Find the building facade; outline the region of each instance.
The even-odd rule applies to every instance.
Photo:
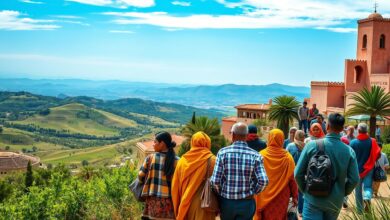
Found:
[[[325,82],[311,81],[311,96],[308,100],[310,104],[317,104],[317,107],[321,113],[328,114],[334,112],[345,112],[353,102],[351,96],[365,87],[369,88],[373,85],[381,86],[387,92],[389,92],[390,74],[390,18],[383,18],[381,14],[375,12],[364,19],[358,20],[357,48],[356,55],[356,59],[345,59],[344,82]]]

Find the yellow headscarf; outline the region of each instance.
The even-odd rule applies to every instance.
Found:
[[[278,129],[273,129],[270,133],[267,148],[260,152],[264,159],[264,165],[269,181],[268,185],[263,192],[262,192],[255,196],[256,202],[256,214],[257,214],[268,205],[287,185],[293,175],[294,170],[295,166],[294,161],[291,155],[284,149],[283,150],[284,135],[282,131]],[[255,219],[258,219],[259,215],[255,215]]]
[[[202,132],[197,132],[192,136],[191,141],[191,149],[181,157],[176,167],[175,172],[173,176],[172,183],[171,192],[175,215],[177,220],[182,220],[186,219],[187,213],[191,204],[192,199],[204,180],[206,174],[207,162],[211,156],[211,166],[214,167],[215,163],[215,156],[210,152],[211,145],[211,141],[208,135]]]

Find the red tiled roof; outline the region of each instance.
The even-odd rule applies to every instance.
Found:
[[[233,122],[237,122],[237,117],[231,116],[233,117],[226,117],[221,120],[223,121],[228,121]]]
[[[240,105],[234,107],[237,109],[241,109],[256,110],[269,110],[270,106],[269,104],[244,104]]]
[[[22,169],[27,167],[28,161],[31,161],[32,166],[36,165],[40,162],[39,158],[32,157],[27,155],[14,153],[12,152],[0,152],[0,170],[7,170]]]
[[[154,146],[153,148],[154,140],[147,140],[149,141],[138,142],[137,145],[140,148],[145,152],[154,152]],[[173,134],[172,137],[173,141],[175,141],[177,146],[181,145],[185,139],[185,137],[183,136]]]

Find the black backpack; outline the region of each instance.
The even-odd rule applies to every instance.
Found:
[[[328,196],[331,193],[334,182],[332,167],[332,164],[329,156],[325,153],[324,146],[324,140],[316,140],[317,149],[318,151],[313,155],[309,161],[307,169],[306,184],[306,191],[313,196],[324,197]]]

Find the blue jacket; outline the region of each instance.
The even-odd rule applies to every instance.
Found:
[[[340,141],[340,134],[328,133],[324,139],[324,143],[325,153],[331,158],[333,172],[335,175],[335,182],[333,186],[332,191],[328,197],[316,197],[306,192],[305,187],[306,187],[305,178],[307,171],[308,162],[317,151],[317,145],[315,141],[310,142],[304,147],[297,165],[296,166],[294,174],[296,181],[301,192],[304,192],[305,201],[315,206],[320,207],[337,210],[340,210],[343,202],[344,196],[349,195],[357,185],[360,179],[359,176],[358,168],[355,154],[352,148],[351,148]]]
[[[365,140],[361,140],[355,139],[350,142],[350,146],[354,151],[355,152],[358,165],[359,173],[363,172],[364,169],[363,168],[364,164],[366,163],[370,156],[372,145],[372,143],[371,138],[369,138]]]

